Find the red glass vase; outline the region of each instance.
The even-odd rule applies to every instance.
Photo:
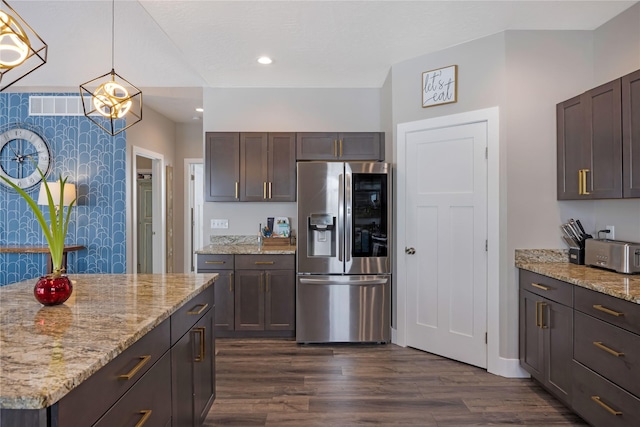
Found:
[[[71,295],[73,288],[71,281],[66,275],[56,277],[48,276],[41,276],[36,284],[34,288],[34,295],[37,301],[46,306],[58,305],[64,303]]]

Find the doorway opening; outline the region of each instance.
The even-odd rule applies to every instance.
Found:
[[[188,195],[188,200],[185,204],[184,217],[184,246],[185,250],[184,259],[184,272],[196,272],[196,258],[195,251],[204,246],[204,232],[203,219],[204,197],[204,190],[203,159],[184,159],[184,170],[185,194]]]
[[[127,248],[127,273],[166,273],[166,209],[165,205],[166,191],[166,175],[163,155],[140,147],[132,146],[128,184],[130,196],[128,215],[129,230]]]

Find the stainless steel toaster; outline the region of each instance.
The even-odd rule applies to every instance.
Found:
[[[585,242],[585,265],[594,266],[609,269],[621,273],[631,274],[640,273],[640,243],[627,242],[611,240],[587,239]]]

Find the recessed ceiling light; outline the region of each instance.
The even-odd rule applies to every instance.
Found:
[[[197,112],[202,112],[205,110],[201,107],[199,107],[194,110]]]
[[[260,64],[267,65],[272,63],[272,59],[268,57],[264,56],[261,57],[257,59],[259,60],[257,60]]]

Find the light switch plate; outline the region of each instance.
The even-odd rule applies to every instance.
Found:
[[[228,219],[212,219],[211,222],[211,228],[214,229],[227,229],[229,228],[228,223]]]

